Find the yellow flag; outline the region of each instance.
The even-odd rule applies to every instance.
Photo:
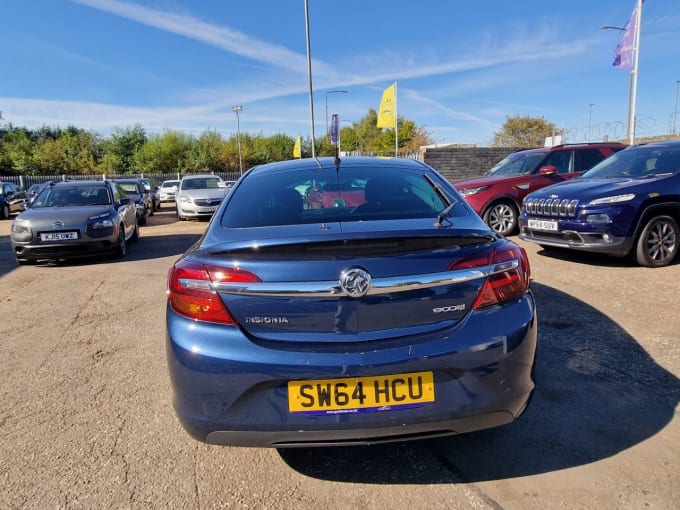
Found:
[[[293,151],[293,157],[297,158],[301,158],[301,136],[298,136],[295,142],[294,148]]]
[[[396,124],[396,102],[395,91],[396,83],[386,88],[383,93],[378,114],[377,123],[377,127],[382,128],[382,127],[395,128]]]

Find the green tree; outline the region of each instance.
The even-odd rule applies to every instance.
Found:
[[[206,131],[201,134],[192,147],[187,166],[192,172],[201,173],[210,173],[223,172],[227,170],[229,165],[228,150],[227,144],[219,133],[215,131]]]
[[[516,115],[511,117],[507,117],[505,122],[499,131],[495,133],[491,145],[495,147],[529,147],[544,146],[545,138],[555,135],[563,135],[563,130],[557,129],[554,123],[548,121],[541,117],[536,117]]]
[[[144,129],[141,125],[137,124],[131,127],[121,128],[114,128],[110,136],[103,144],[104,153],[101,164],[101,170],[106,173],[115,174],[126,174],[136,171],[136,156],[145,144],[147,140],[147,136]]]
[[[135,166],[140,173],[191,173],[196,171],[196,165],[192,157],[192,149],[195,141],[190,135],[177,131],[167,130],[161,135],[152,135],[135,155]]]

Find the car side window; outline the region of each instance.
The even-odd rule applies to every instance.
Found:
[[[541,166],[553,166],[557,168],[557,174],[568,173],[573,171],[572,159],[573,151],[569,150],[560,150],[550,153]]]
[[[599,149],[584,149],[576,152],[574,171],[579,172],[587,171],[606,158],[606,157]]]
[[[113,187],[114,195],[114,199],[116,203],[120,203],[120,200],[124,197],[128,196],[127,195],[123,189],[117,184],[116,183]]]

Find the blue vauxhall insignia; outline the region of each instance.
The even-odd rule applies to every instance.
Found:
[[[533,374],[537,334],[535,302],[530,287],[530,265],[523,249],[491,230],[438,172],[423,163],[402,159],[352,158],[322,158],[273,163],[252,168],[236,183],[212,219],[201,239],[175,263],[168,273],[167,352],[176,413],[187,432],[198,440],[221,445],[284,447],[382,443],[468,432],[510,423],[524,412],[534,389]]]

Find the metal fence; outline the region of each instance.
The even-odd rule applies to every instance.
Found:
[[[63,181],[72,180],[76,181],[89,180],[123,179],[136,178],[148,178],[153,186],[159,186],[164,180],[180,180],[182,175],[178,173],[148,174],[143,173],[138,174],[122,174],[118,175],[106,174],[78,175],[38,175],[0,176],[0,180],[7,182],[11,182],[25,189],[34,184],[39,184],[52,181]],[[239,172],[218,172],[213,174],[218,176],[227,181],[236,181],[240,176]]]
[[[122,174],[118,175],[112,174],[70,175],[0,175],[0,180],[7,182],[11,182],[25,189],[34,184],[39,184],[52,181],[81,180],[96,180],[134,178],[148,178],[153,186],[159,186],[164,180],[180,180],[183,175],[179,173],[156,173],[152,174],[142,173],[136,174]],[[391,157],[394,154],[376,153],[372,153],[359,151],[343,152],[342,157],[373,156]],[[239,171],[233,171],[229,172],[214,172],[213,174],[218,176],[227,181],[236,181],[240,176]],[[412,159],[416,160],[423,161],[423,151],[415,151],[413,152],[403,152],[399,154],[400,158]]]

